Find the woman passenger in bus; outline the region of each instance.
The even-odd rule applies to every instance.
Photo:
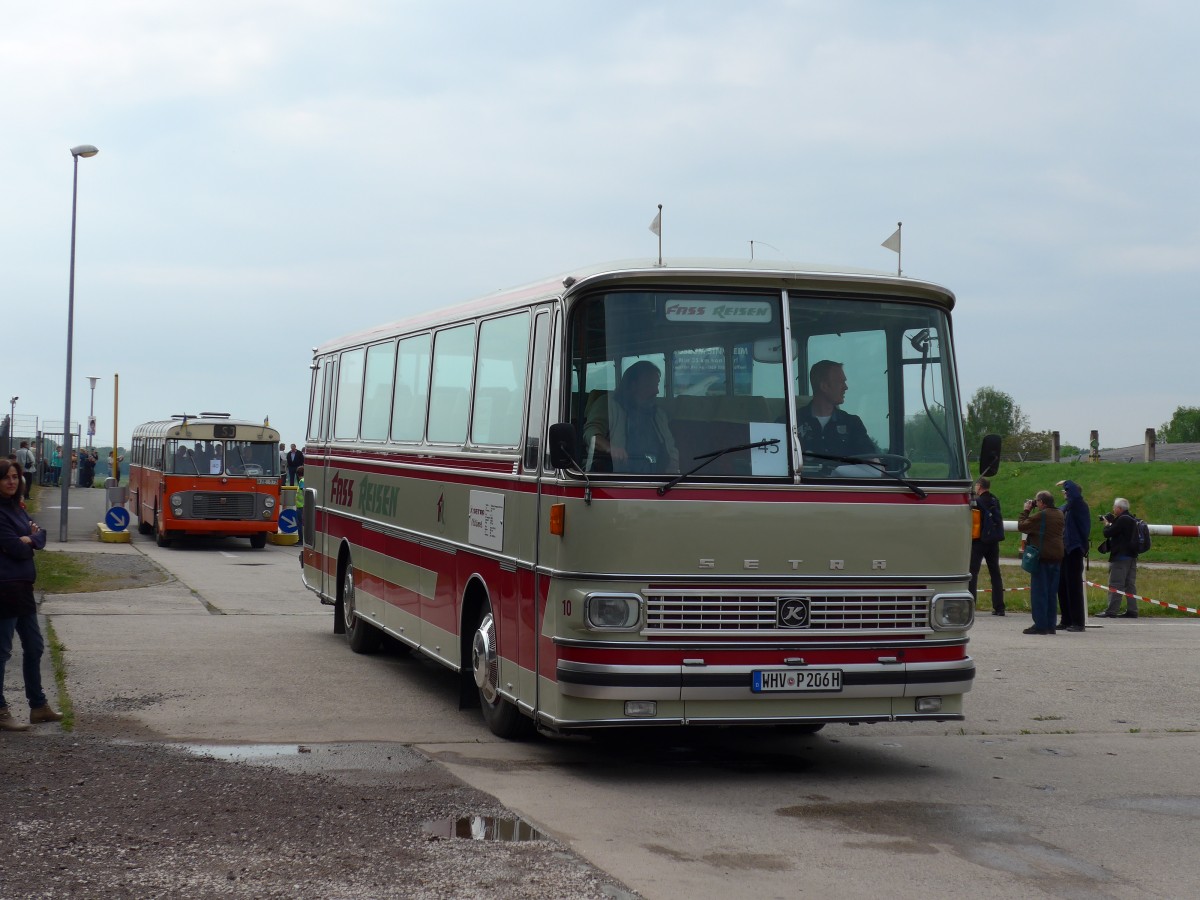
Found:
[[[584,441],[588,451],[588,470],[597,470],[596,459],[602,453],[611,459],[612,471],[642,474],[677,473],[679,469],[679,454],[664,411],[656,405],[662,373],[652,362],[642,360],[629,367],[623,374],[619,387],[610,395],[598,396],[585,412]]]

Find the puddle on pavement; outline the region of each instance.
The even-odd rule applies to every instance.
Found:
[[[216,745],[190,744],[179,745],[193,755],[233,761],[258,760],[298,755],[309,751],[306,746],[295,744]]]
[[[513,842],[544,840],[548,837],[520,818],[508,818],[488,816],[466,816],[455,819],[435,820],[423,823],[422,832],[436,838],[450,839],[455,838],[482,841]]]

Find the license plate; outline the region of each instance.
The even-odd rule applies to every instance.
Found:
[[[752,670],[752,692],[840,692],[842,688],[842,669],[779,669],[775,670]]]

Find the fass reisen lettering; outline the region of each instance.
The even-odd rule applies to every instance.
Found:
[[[688,302],[671,302],[664,309],[666,321],[747,321],[770,322],[772,317],[770,303],[755,301],[734,303],[722,301],[695,300]]]
[[[335,473],[330,485],[330,498],[332,503],[349,508],[353,505],[354,489],[354,480],[342,477],[339,473]]]

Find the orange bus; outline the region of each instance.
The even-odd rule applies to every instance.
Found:
[[[252,548],[264,548],[268,534],[277,531],[281,481],[278,432],[265,424],[233,420],[225,413],[205,412],[197,416],[178,415],[169,420],[147,422],[135,428],[130,454],[129,492],[141,534],[154,533],[159,546],[168,546],[174,539],[186,535],[249,537]]]

